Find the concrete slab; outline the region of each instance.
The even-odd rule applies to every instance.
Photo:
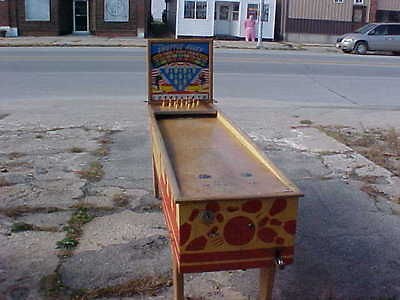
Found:
[[[165,226],[163,216],[159,213],[137,213],[127,210],[123,211],[123,212],[96,218],[92,221],[83,227],[84,233],[80,239],[80,243],[75,253],[79,253],[93,250],[97,251],[110,245],[128,243],[132,241],[143,239],[148,236],[157,235],[167,235],[167,230]]]
[[[39,283],[42,277],[50,274],[55,271],[59,261],[55,251],[56,241],[61,240],[66,235],[62,233],[35,232],[22,232],[8,236],[0,235],[0,295],[4,295],[8,299],[26,299],[28,300],[41,299],[39,288]]]
[[[121,244],[110,245],[98,251],[86,251],[78,253],[64,262],[59,271],[62,280],[66,286],[75,289],[93,289],[113,286],[135,280],[139,280],[145,278],[150,278],[163,277],[170,278],[171,263],[170,262],[170,252],[167,237],[157,235],[155,236],[149,236],[143,239],[134,240],[127,243]]]

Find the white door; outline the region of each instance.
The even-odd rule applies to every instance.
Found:
[[[231,20],[231,16],[232,8],[231,3],[227,2],[216,2],[215,11],[215,35],[231,35],[231,25],[230,27]]]
[[[88,1],[86,0],[74,0],[73,3],[73,21],[74,33],[88,33],[89,31],[89,8]]]

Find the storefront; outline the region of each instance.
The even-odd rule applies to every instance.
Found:
[[[135,36],[144,37],[147,33],[147,22],[150,14],[148,1],[142,0],[4,0],[8,1],[9,19],[10,26],[18,29],[19,35],[56,35],[76,33],[77,34],[92,34],[110,36]]]
[[[176,29],[176,36],[223,36],[244,38],[245,32],[243,24],[245,19],[252,15],[257,19],[260,1],[254,0],[217,1],[209,0],[177,0]],[[268,39],[273,39],[274,35],[275,13],[276,0],[264,0],[263,15],[262,14],[263,26],[263,30],[262,37]]]

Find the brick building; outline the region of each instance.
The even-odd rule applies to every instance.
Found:
[[[145,37],[147,34],[148,21],[150,17],[150,0],[0,0],[0,26],[8,26],[18,30],[18,35],[58,35],[74,33],[89,33],[97,35],[112,36],[132,36]]]

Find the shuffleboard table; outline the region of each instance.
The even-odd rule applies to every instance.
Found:
[[[298,188],[259,150],[255,144],[214,105],[212,93],[212,40],[149,40],[148,50],[149,64],[149,97],[148,101],[155,194],[162,202],[163,211],[170,235],[173,263],[174,299],[184,299],[183,278],[184,273],[256,268],[260,268],[260,299],[270,299],[276,265],[282,266],[293,262],[298,200],[302,195]]]

